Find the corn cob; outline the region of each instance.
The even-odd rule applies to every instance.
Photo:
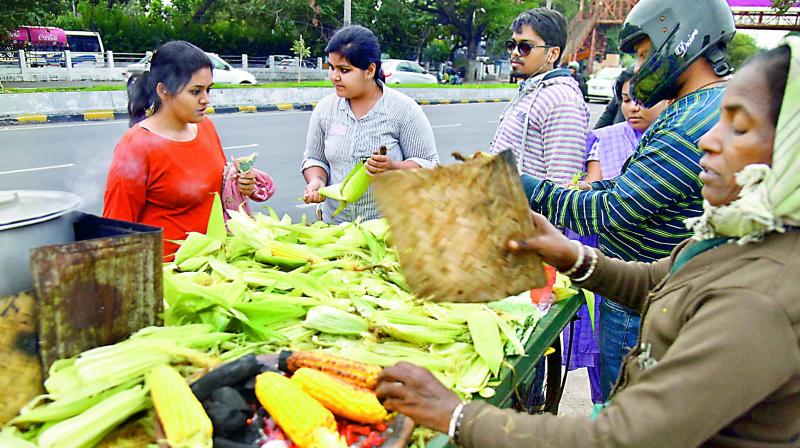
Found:
[[[350,360],[323,352],[315,351],[310,351],[306,352],[292,352],[286,360],[286,366],[289,371],[293,372],[303,367],[309,367],[332,375],[354,386],[372,390],[376,387],[378,374],[381,372],[381,367]]]
[[[264,372],[256,377],[255,392],[259,401],[275,421],[292,441],[302,448],[306,448],[314,446],[323,446],[323,439],[339,440],[335,419],[332,413],[299,386],[282,375],[272,372]]]
[[[324,372],[310,368],[300,368],[293,374],[291,381],[297,384],[310,395],[335,414],[361,423],[370,424],[380,423],[386,419],[388,414],[373,392],[365,389],[356,387]]]
[[[147,381],[151,389],[151,394],[157,414],[164,430],[169,446],[174,448],[183,447],[189,448],[202,447],[212,447],[213,428],[210,419],[184,379],[175,369],[167,365],[160,365],[150,370],[147,376]]]

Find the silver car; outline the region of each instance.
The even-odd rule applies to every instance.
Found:
[[[386,84],[438,84],[436,76],[430,74],[421,66],[415,62],[407,60],[392,59],[382,60],[382,69],[386,77]]]
[[[256,79],[254,75],[244,70],[235,68],[215,54],[213,53],[206,53],[213,64],[213,82],[219,84],[256,84]],[[151,54],[128,66],[124,75],[130,84],[131,75],[136,74],[140,74],[146,71],[149,71]]]

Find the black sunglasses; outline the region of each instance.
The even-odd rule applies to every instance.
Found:
[[[508,40],[506,43],[506,48],[509,53],[513,53],[516,48],[521,56],[528,56],[534,48],[551,48],[553,45],[534,45],[529,42],[525,41],[517,42],[513,40]]]

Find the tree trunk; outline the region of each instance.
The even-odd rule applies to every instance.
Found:
[[[467,47],[467,65],[465,75],[465,81],[470,82],[475,80],[475,70],[476,64],[477,52],[481,37],[479,33],[476,35],[470,36]]]
[[[192,18],[193,23],[204,23],[206,20],[205,15],[209,9],[213,6],[216,0],[204,0],[195,13]]]

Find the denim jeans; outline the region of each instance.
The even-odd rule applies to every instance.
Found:
[[[604,400],[608,400],[611,390],[619,375],[624,356],[637,344],[640,321],[640,315],[633,310],[606,299],[600,303],[600,371],[602,395]]]

